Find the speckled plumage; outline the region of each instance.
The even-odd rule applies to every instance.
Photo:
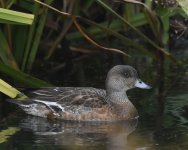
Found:
[[[130,66],[119,65],[112,68],[108,73],[106,80],[106,90],[89,87],[55,87],[43,88],[29,93],[31,94],[30,98],[25,101],[13,101],[16,103],[28,114],[48,118],[55,118],[65,120],[90,121],[106,121],[125,120],[132,119],[138,117],[138,114],[136,109],[133,105],[128,99],[126,93],[127,90],[135,87],[136,83],[138,84],[138,79],[140,85],[141,80],[139,80],[137,74],[136,70]],[[146,86],[144,83],[142,85]]]

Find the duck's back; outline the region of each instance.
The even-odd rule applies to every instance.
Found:
[[[112,113],[111,114],[111,109],[109,105],[105,100],[106,92],[102,89],[98,89],[90,87],[58,87],[54,88],[44,88],[39,90],[33,91],[29,93],[29,99],[20,103],[19,104],[23,110],[27,113],[32,115],[44,117],[48,117],[51,116],[59,119],[68,120],[88,121],[92,121],[113,120],[112,116],[114,117]]]
[[[45,88],[38,90],[30,92],[31,98],[35,98],[35,99],[44,101],[49,102],[56,102],[62,106],[65,107],[87,107],[87,109],[92,108],[99,108],[106,104],[105,97],[106,93],[105,90],[101,89],[98,89],[90,87],[57,87],[55,88]]]

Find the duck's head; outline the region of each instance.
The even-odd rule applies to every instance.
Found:
[[[151,87],[143,82],[143,81],[138,78],[138,76],[137,72],[133,67],[126,65],[118,65],[116,66],[115,66],[108,72],[106,80],[106,88],[107,92],[119,92],[123,91],[124,92],[128,90],[136,87],[144,89],[150,89]]]

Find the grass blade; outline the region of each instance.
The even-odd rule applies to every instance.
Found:
[[[13,135],[17,133],[19,130],[20,132],[20,129],[16,127],[8,127],[7,129],[0,131],[0,144],[3,144],[1,143],[7,142],[8,138],[9,138]]]
[[[177,0],[177,1],[187,15],[188,15],[188,1],[186,0]]]
[[[22,24],[31,25],[33,21],[34,17],[34,15],[20,12],[6,9],[2,8],[0,8],[0,19],[5,20],[3,21],[7,21],[8,24],[9,22],[9,21]]]
[[[52,85],[46,82],[31,76],[27,74],[20,71],[18,71],[6,65],[1,62],[0,63],[0,72],[1,72],[12,78],[16,80],[16,81],[28,86],[29,87],[35,88],[44,87],[52,86]]]
[[[0,92],[1,92],[13,99],[16,98],[20,100],[23,100],[28,97],[24,95],[19,91],[7,83],[1,79],[0,80]]]
[[[25,53],[25,48],[27,41],[28,35],[27,35],[29,27],[30,26],[18,26],[12,30],[14,34],[13,34],[12,38],[14,39],[12,39],[13,43],[13,51],[14,49],[13,53],[18,65],[21,66],[24,53]]]
[[[1,38],[0,43],[0,57],[5,64],[9,65],[18,70],[18,67],[13,55],[12,54],[10,48],[6,39],[2,31],[0,29],[0,40]]]
[[[48,9],[44,9],[43,15],[42,15],[40,19],[39,26],[37,28],[33,43],[33,45],[31,49],[30,54],[28,58],[27,65],[27,70],[26,70],[28,73],[31,69],[37,53],[40,41],[44,27],[48,11]],[[46,3],[49,4],[54,0],[46,0]]]
[[[161,47],[156,44],[141,32],[138,30],[131,24],[127,21],[121,16],[113,10],[106,4],[100,0],[96,0],[96,1],[99,5],[103,7],[114,15],[127,25],[132,29],[140,36],[146,41],[149,43],[158,50],[162,52],[164,54],[169,57],[171,57],[171,54],[165,50],[165,49]]]
[[[30,51],[31,45],[32,45],[32,41],[35,31],[37,21],[38,17],[39,9],[39,4],[35,3],[37,4],[34,4],[33,15],[34,13],[35,17],[33,21],[33,23],[29,30],[28,39],[25,50],[22,63],[21,70],[24,71],[26,66]]]

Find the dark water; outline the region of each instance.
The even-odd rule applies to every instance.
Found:
[[[1,130],[0,135],[0,150],[34,150],[72,149],[88,150],[92,149],[105,150],[115,150],[119,149],[128,150],[187,150],[188,148],[188,88],[187,79],[183,79],[171,87],[166,94],[165,101],[165,110],[159,113],[159,106],[157,105],[158,97],[155,86],[151,91],[132,90],[129,94],[129,96],[138,109],[140,116],[138,120],[134,120],[122,122],[110,123],[102,123],[66,122],[50,121],[38,117],[34,117],[26,115],[23,115],[23,112],[14,112],[1,122],[0,127]],[[2,131],[6,131],[11,128],[18,130],[14,133],[7,133]]]

